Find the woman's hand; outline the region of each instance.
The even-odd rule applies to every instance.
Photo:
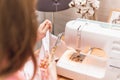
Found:
[[[45,37],[47,31],[52,29],[52,25],[51,21],[47,20],[46,20],[42,23],[41,23],[38,29],[37,40],[38,41]]]

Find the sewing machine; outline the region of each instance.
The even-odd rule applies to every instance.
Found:
[[[57,72],[58,74],[69,78],[75,80],[120,80],[120,32],[119,30],[111,29],[112,24],[98,22],[76,19],[78,20],[74,20],[70,21],[66,24],[65,33],[64,38],[65,36],[65,41],[67,48],[62,55],[57,63]],[[104,27],[103,25],[104,23]],[[75,54],[77,55],[74,55]]]

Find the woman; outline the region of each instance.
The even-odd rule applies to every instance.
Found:
[[[25,79],[23,75],[19,70],[23,68],[24,65],[28,59],[30,57],[34,64],[34,73],[32,78],[33,80],[36,71],[37,65],[36,60],[33,49],[36,42],[37,41],[42,39],[45,35],[47,30],[51,28],[51,24],[50,21],[47,20],[40,25],[39,29],[37,29],[37,24],[35,12],[34,0],[0,0],[0,80],[23,80]]]

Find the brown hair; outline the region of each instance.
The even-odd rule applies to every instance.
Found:
[[[34,45],[36,41],[37,31],[37,23],[35,15],[33,0],[0,0],[0,67],[1,65],[0,72],[0,76],[3,76],[8,75],[15,72],[24,66],[25,62],[27,61],[30,56],[34,64],[34,73],[33,77],[35,74],[37,65],[35,57],[33,51]],[[4,66],[3,64],[4,62]]]

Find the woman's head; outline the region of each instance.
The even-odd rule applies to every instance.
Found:
[[[0,69],[0,76],[8,75],[16,71],[22,67],[30,56],[35,64],[33,65],[36,65],[35,56],[34,58],[33,49],[34,45],[36,41],[37,27],[37,22],[35,17],[34,8],[35,7],[33,3],[34,3],[33,0],[0,0],[0,64],[1,68]]]

